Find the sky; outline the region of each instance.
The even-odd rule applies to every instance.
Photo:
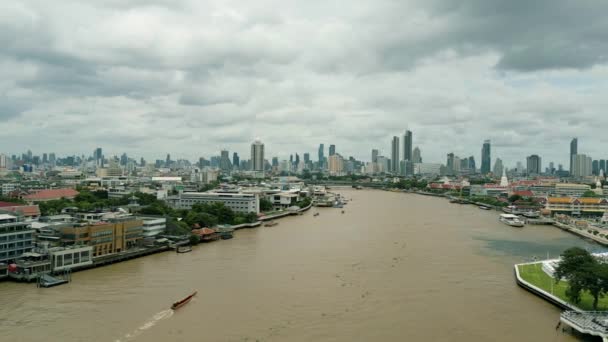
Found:
[[[579,153],[587,153],[595,159],[607,159],[608,93],[608,1],[529,0],[525,1],[483,0],[367,0],[331,1],[143,0],[49,1],[0,1],[0,153],[43,152],[90,155],[99,145],[107,156],[124,152],[131,156],[162,160],[170,152],[173,159],[218,155],[221,148],[249,157],[251,142],[258,137],[265,143],[266,157],[289,158],[289,154],[309,152],[315,161],[319,143],[335,144],[338,153],[369,161],[372,147],[389,157],[392,135],[402,136],[407,128],[413,131],[414,145],[421,148],[424,162],[444,162],[449,151],[462,157],[474,155],[479,166],[483,140],[492,139],[492,158],[499,157],[510,167],[530,154],[540,154],[546,167],[550,160],[568,166],[569,140],[579,137]]]

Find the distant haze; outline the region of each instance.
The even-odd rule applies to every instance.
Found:
[[[579,136],[579,153],[587,153],[597,159],[606,159],[608,91],[608,26],[606,1],[531,0],[527,1],[482,0],[320,1],[149,0],[47,1],[0,1],[0,153],[20,153],[30,148],[34,153],[91,154],[95,146],[103,147],[105,156],[127,152],[130,156],[161,160],[169,152],[173,159],[217,155],[222,147],[249,159],[250,144],[257,136],[266,144],[266,157],[288,158],[290,153],[309,152],[315,161],[318,143],[335,144],[338,153],[369,161],[372,147],[389,157],[392,135],[402,136],[406,128],[414,132],[413,145],[421,148],[423,161],[444,162],[448,151],[463,157],[474,155],[479,166],[483,139],[492,139],[492,160],[500,156],[509,167],[533,153],[542,156],[544,168],[551,160],[568,168],[569,140]]]

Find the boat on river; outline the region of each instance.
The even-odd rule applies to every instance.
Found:
[[[486,210],[491,210],[491,207],[483,205],[479,205],[479,207],[478,205],[479,209]]]
[[[187,246],[179,246],[176,248],[176,252],[179,253],[187,253],[192,251],[192,247],[189,245],[185,245]]]
[[[314,217],[319,216],[319,213],[316,213],[313,215]]]
[[[183,306],[189,302],[197,293],[197,291],[196,291],[192,293],[192,294],[185,298],[179,301],[172,304],[171,309],[174,310],[181,308]]]
[[[269,221],[263,226],[268,227],[272,227],[278,225],[278,222],[274,221]]]
[[[500,214],[499,219],[502,222],[510,226],[515,227],[524,227],[524,222],[520,220],[520,219],[517,215],[509,214]]]

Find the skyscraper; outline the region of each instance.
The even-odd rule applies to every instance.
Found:
[[[165,163],[165,167],[169,167],[171,163],[171,159],[170,154],[167,154]]]
[[[303,156],[304,163],[307,164],[310,162],[310,154],[308,153],[304,153]]]
[[[454,169],[454,165],[455,157],[454,153],[451,153],[447,154],[446,170],[448,175],[453,175],[455,170]]]
[[[335,155],[336,153],[336,146],[333,144],[332,143],[329,147],[329,156]]]
[[[493,172],[496,177],[499,175],[502,175],[504,170],[504,166],[502,161],[500,158],[496,158],[493,169]]]
[[[491,147],[490,140],[485,140],[482,149],[482,150],[481,173],[485,175],[486,174],[490,173],[491,169]]]
[[[254,171],[264,171],[264,145],[260,139],[256,139],[251,146],[251,169]]]
[[[422,163],[421,150],[418,148],[420,147],[415,147],[413,151],[412,158],[412,162],[415,163]]]
[[[572,171],[571,176],[578,177],[584,177],[592,175],[592,158],[584,154],[576,154],[572,156],[572,167],[573,167]]]
[[[606,169],[606,160],[600,160],[599,164],[600,170],[604,171],[604,174],[607,170]]]
[[[238,154],[239,153],[234,152],[233,155],[232,160],[232,164],[234,168],[239,168],[240,164],[240,158]]]
[[[371,161],[372,163],[376,163],[378,162],[378,158],[379,152],[377,149],[372,149],[371,157]]]
[[[220,169],[223,171],[229,171],[231,168],[231,164],[229,155],[229,151],[225,150],[221,150],[220,157]]]
[[[0,169],[3,169],[7,168],[7,156],[4,154],[0,154]]]
[[[592,163],[592,174],[595,175],[599,175],[599,171],[600,169],[599,164],[599,160],[593,160]]]
[[[537,155],[532,155],[527,157],[527,171],[528,175],[538,175],[541,173],[542,169],[541,161],[541,157]]]
[[[412,144],[413,136],[412,132],[408,130],[407,129],[403,137],[403,159],[407,161],[413,161],[413,153],[412,148],[413,148]]]
[[[273,157],[272,160],[272,167],[277,167],[279,166],[279,162],[278,157]]]
[[[320,144],[318,150],[318,158],[319,168],[323,169],[324,159],[324,144]]]
[[[578,140],[577,138],[573,138],[571,141],[570,146],[570,159],[569,157],[570,163],[570,168],[569,170],[572,176],[573,173],[573,167],[574,159],[573,161],[574,155],[578,154]]]
[[[391,170],[394,174],[398,174],[399,172],[399,165],[400,167],[399,159],[400,161],[399,152],[399,137],[395,136],[392,138],[391,151]]]
[[[93,156],[97,166],[103,167],[103,159],[102,148],[99,147],[95,149],[94,154]]]
[[[469,159],[468,166],[469,164],[469,169],[473,171],[476,171],[476,165],[475,161],[474,156],[471,156],[467,159]]]

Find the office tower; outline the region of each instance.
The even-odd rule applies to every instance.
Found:
[[[371,160],[372,163],[376,163],[378,162],[378,158],[379,152],[377,149],[372,149]]]
[[[338,154],[334,154],[329,156],[328,161],[329,166],[328,164],[330,174],[335,175],[340,175],[343,173],[344,169],[344,159]]]
[[[573,170],[570,176],[579,177],[584,177],[592,175],[592,158],[587,156],[584,154],[576,154],[572,156]]]
[[[491,147],[490,140],[485,140],[482,149],[481,173],[485,175],[486,174],[490,173],[491,163]]]
[[[334,146],[333,144],[329,146],[329,156],[335,155],[336,153],[336,149],[335,144]]]
[[[256,139],[251,146],[251,170],[256,171],[264,171],[264,144],[259,140],[261,139]]]
[[[395,136],[392,138],[391,151],[391,170],[394,174],[398,174],[399,172],[399,137]]]
[[[447,155],[446,170],[448,175],[453,175],[454,173],[454,161],[455,157],[454,153],[450,153],[448,154]]]
[[[103,157],[102,148],[99,147],[95,149],[93,156],[93,158],[95,162],[98,167],[103,167]]]
[[[599,175],[599,169],[600,171],[599,164],[599,160],[593,160],[592,163],[592,175]]]
[[[310,154],[308,153],[304,153],[303,156],[304,163],[308,165],[310,161]]]
[[[171,163],[171,159],[170,154],[167,154],[165,164],[166,167],[169,167]]]
[[[49,156],[49,162],[52,166],[53,165],[56,163],[56,157],[55,153],[50,153]]]
[[[554,174],[556,170],[555,171],[554,162],[550,162],[549,165],[549,172],[550,174]]]
[[[7,160],[7,156],[4,154],[0,154],[0,169],[6,169],[8,164]]]
[[[474,156],[471,156],[467,159],[469,160],[468,165],[469,163],[469,169],[473,171],[476,171],[476,165],[475,161]]]
[[[300,162],[300,158],[298,153],[296,153],[294,163],[295,161],[295,165],[298,166]]]
[[[239,168],[240,164],[240,158],[238,154],[239,153],[234,152],[233,155],[232,160],[232,164],[234,168]]]
[[[412,162],[415,163],[422,163],[421,150],[420,151],[419,147],[415,147],[412,154]]]
[[[325,161],[324,152],[324,144],[320,144],[318,150],[318,159],[319,169],[323,169],[324,167],[324,159]]]
[[[272,167],[277,167],[279,166],[279,162],[278,157],[272,157]]]
[[[600,160],[599,165],[600,170],[603,170],[605,174],[607,170],[606,169],[606,160]]]
[[[494,176],[502,175],[504,170],[504,166],[502,161],[500,158],[496,158],[495,163],[493,168],[493,172]]]
[[[220,169],[223,171],[229,171],[232,167],[229,155],[229,151],[225,150],[221,150],[220,155]]]
[[[140,166],[146,166],[146,162],[144,158],[142,156],[140,159]]]
[[[541,157],[537,155],[532,155],[527,157],[526,162],[527,160],[527,171],[528,175],[537,175],[541,174],[542,167],[541,162]]]
[[[120,165],[126,166],[126,165],[128,161],[128,157],[126,153],[123,153],[120,158]]]
[[[411,155],[413,154],[412,147],[413,149],[412,143],[413,135],[411,131],[407,130],[404,135],[403,138],[403,159],[407,161],[411,161],[413,160],[413,156]]]
[[[48,163],[48,155],[47,153],[43,153],[42,162],[44,164]]]
[[[572,176],[573,173],[573,167],[574,159],[573,161],[574,156],[578,153],[578,140],[577,138],[573,138],[571,141],[570,146],[570,159],[569,157],[570,163],[570,168],[569,170]]]

